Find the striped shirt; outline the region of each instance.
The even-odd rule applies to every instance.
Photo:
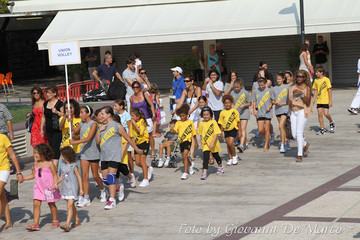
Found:
[[[8,132],[7,121],[12,120],[12,117],[9,111],[6,107],[6,106],[0,103],[0,133],[7,134]]]

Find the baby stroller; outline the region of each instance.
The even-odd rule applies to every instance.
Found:
[[[108,99],[107,94],[104,88],[102,87],[98,88],[100,89],[93,89],[84,94],[83,98],[83,102],[87,102],[92,101],[94,102],[100,100],[106,100]]]
[[[173,146],[171,148],[172,150],[170,154],[170,160],[168,166],[168,168],[176,168],[177,166],[176,158],[178,153],[180,152],[179,146],[180,146],[178,139]],[[159,160],[157,160],[154,158],[151,162],[151,166],[154,167],[158,167],[159,165]],[[166,149],[165,150],[166,152]]]

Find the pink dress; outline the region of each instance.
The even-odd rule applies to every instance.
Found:
[[[59,189],[51,190],[52,186],[54,185],[54,181],[50,166],[48,167],[39,168],[35,166],[35,182],[33,190],[34,194],[33,200],[34,199],[48,202],[55,202],[61,199],[61,195]]]
[[[40,132],[41,120],[43,113],[43,109],[42,107],[40,108],[33,108],[34,120],[31,132],[31,146],[33,147],[38,144],[43,143],[49,144],[46,136],[46,131],[44,131],[44,138],[42,137],[41,136]]]
[[[156,119],[156,120],[160,121],[161,119],[161,115],[159,106],[158,106],[155,97],[156,99],[156,95],[155,94],[151,94],[150,97],[150,98],[153,103],[155,109]]]

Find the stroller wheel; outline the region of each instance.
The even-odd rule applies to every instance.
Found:
[[[177,167],[177,162],[175,161],[174,160],[171,164],[172,167],[175,168]]]
[[[88,102],[88,99],[84,97],[83,98],[83,102]]]
[[[158,165],[156,160],[154,158],[151,162],[151,166],[153,167],[157,167],[157,165]]]

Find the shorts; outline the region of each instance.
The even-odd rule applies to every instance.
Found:
[[[224,131],[225,138],[231,137],[236,138],[238,132],[239,131],[235,129],[237,128],[233,128],[232,130],[228,131]]]
[[[110,161],[102,161],[101,166],[101,170],[105,170],[109,168],[109,167],[113,168],[118,169],[120,164],[121,164],[120,162]]]
[[[143,155],[148,155],[149,149],[149,142],[144,142],[138,145],[136,145],[139,149],[143,150]],[[137,155],[138,153],[137,154],[136,150],[134,154]]]
[[[317,109],[320,108],[330,109],[329,108],[329,104],[317,104]]]
[[[100,160],[98,159],[94,160],[84,160],[87,161],[90,163],[99,163]]]
[[[271,118],[262,117],[258,117],[257,120],[258,121],[262,121],[267,120],[271,121]]]
[[[8,179],[10,175],[10,170],[2,170],[4,171],[0,171],[0,181],[7,183]]]
[[[149,134],[153,132],[153,122],[151,118],[147,118],[149,119],[146,119],[148,126],[146,127]]]
[[[180,147],[181,153],[185,150],[190,150],[191,146],[191,142],[187,141],[180,143]]]
[[[285,113],[280,114],[276,115],[276,117],[287,116],[289,114]]]
[[[120,163],[120,164],[116,173],[116,178],[119,178],[120,177],[120,173],[124,175],[125,176],[129,175],[129,173],[130,173],[127,165],[125,164]]]

